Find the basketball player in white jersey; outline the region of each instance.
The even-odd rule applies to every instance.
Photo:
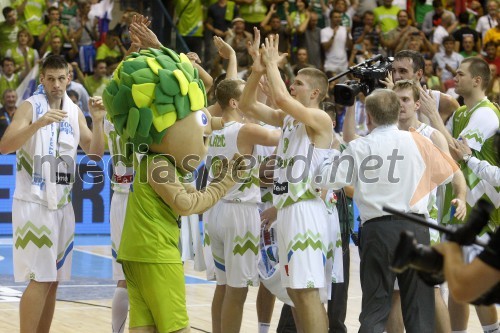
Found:
[[[260,185],[254,150],[254,145],[271,146],[277,146],[280,135],[280,131],[270,131],[257,124],[248,123],[244,124],[239,105],[239,101],[245,81],[234,79],[222,81],[217,88],[216,97],[221,107],[224,124],[224,128],[213,132],[209,139],[209,146],[207,156],[207,167],[209,171],[209,182],[217,176],[223,164],[237,153],[243,155],[247,161],[253,160],[253,166],[247,169],[240,179],[217,204],[204,214],[204,218],[216,269],[216,276],[217,284],[212,305],[212,327],[214,333],[239,332],[242,318],[244,304],[249,286],[259,286],[259,279],[257,266],[260,232],[260,218],[257,204],[261,201]]]
[[[111,180],[111,187],[113,191],[110,208],[110,222],[113,280],[117,281],[117,286],[113,297],[112,306],[112,333],[123,333],[125,328],[125,324],[128,314],[129,302],[126,281],[121,264],[116,261],[121,239],[127,204],[128,196],[133,179],[133,155],[129,160],[125,155],[125,144],[116,131],[113,124],[105,117],[104,126],[104,132],[107,139],[113,170],[113,174]]]
[[[330,238],[327,227],[328,222],[325,204],[319,196],[321,191],[312,184],[313,176],[329,149],[333,139],[330,118],[319,106],[326,95],[328,84],[326,74],[316,69],[307,68],[300,71],[290,89],[289,93],[279,74],[278,64],[283,56],[278,53],[279,37],[269,36],[263,48],[259,51],[260,32],[254,28],[254,44],[249,46],[249,51],[254,60],[252,71],[240,101],[241,109],[251,117],[283,129],[277,152],[277,165],[274,171],[273,204],[278,209],[277,228],[282,283],[285,287],[295,306],[300,326],[304,332],[327,333],[327,318],[325,310],[321,303],[319,289],[327,287],[331,282],[331,271],[327,272],[327,266],[323,260]],[[256,92],[259,80],[266,73],[273,99],[278,109],[273,109],[257,101]]]

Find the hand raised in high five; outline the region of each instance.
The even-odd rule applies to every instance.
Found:
[[[220,56],[224,59],[229,59],[235,52],[233,48],[221,38],[217,36],[214,36],[213,39],[215,45],[217,49]]]
[[[262,62],[261,60],[260,47],[260,30],[258,30],[255,26],[254,29],[254,37],[253,42],[248,40],[247,45],[247,50],[253,60],[252,71],[260,73],[264,73],[265,71],[265,67]]]
[[[159,48],[162,46],[156,35],[147,26],[152,22],[145,18],[141,15],[134,15],[133,20],[129,28],[130,36],[132,43],[138,45],[142,48],[149,48],[147,47]]]
[[[262,61],[265,66],[277,64],[281,63],[288,53],[279,54],[278,46],[279,44],[279,35],[269,35],[266,39],[261,51],[262,55],[261,54]]]

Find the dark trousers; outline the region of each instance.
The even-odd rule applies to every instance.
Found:
[[[348,294],[350,259],[349,245],[350,239],[349,234],[342,234],[343,261],[344,279],[344,283],[333,283],[332,288],[331,299],[328,303],[328,308],[327,313],[329,321],[329,332],[338,333],[346,333],[347,329],[344,323],[346,316]],[[281,313],[277,329],[277,333],[296,333],[297,331],[291,309],[289,305],[284,304]]]
[[[294,320],[291,308],[292,307],[286,304],[283,304],[283,305],[276,333],[296,333],[297,331]]]
[[[362,291],[362,310],[359,318],[361,325],[359,333],[380,333],[384,332],[386,322],[390,311],[392,294],[395,280],[397,275],[400,289],[403,318],[407,333],[434,332],[434,290],[419,279],[415,271],[409,269],[399,275],[391,271],[389,267],[392,262],[399,239],[401,231],[406,230],[413,232],[418,243],[429,245],[430,241],[429,232],[427,228],[393,216],[388,216],[365,222],[362,229],[362,233],[360,242],[361,254],[360,278]]]
[[[349,234],[342,234],[343,265],[344,283],[333,283],[332,286],[331,299],[328,303],[327,313],[329,321],[329,332],[334,333],[347,333],[347,328],[344,323],[346,316],[348,295],[350,263],[350,255],[349,248],[350,238]]]

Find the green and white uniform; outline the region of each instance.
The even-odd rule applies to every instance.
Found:
[[[307,134],[305,125],[294,120],[291,116],[286,116],[284,120],[283,131],[277,150],[278,165],[275,171],[275,177],[273,189],[273,201],[278,210],[277,223],[278,242],[279,248],[282,283],[286,287],[297,289],[308,288],[325,288],[331,281],[331,271],[327,271],[327,262],[328,245],[332,239],[328,232],[328,221],[325,203],[320,199],[320,189],[313,185],[313,177],[321,163],[328,154],[329,149],[319,149],[314,147]]]
[[[255,145],[254,150],[254,156],[256,156],[258,166],[266,162],[273,153],[276,147],[272,146]],[[271,207],[273,199],[272,192],[272,186],[266,187],[260,187],[261,195],[261,202],[259,205],[259,210],[263,211]],[[261,122],[260,125],[264,128],[270,130],[276,130],[280,128],[274,126],[266,124]]]
[[[472,151],[472,155],[480,160],[484,160],[493,165],[497,165],[494,138],[495,133],[499,127],[500,119],[500,111],[486,98],[484,98],[468,112],[466,106],[460,107],[453,115],[448,124],[448,128],[454,138],[462,137],[466,139]],[[484,180],[479,179],[474,173],[466,164],[462,162],[461,169],[465,177],[467,186],[467,217],[471,209],[481,197],[482,198],[492,203],[495,208],[490,216],[489,230],[494,231],[500,224],[500,187],[495,187]],[[452,188],[448,185],[446,189],[446,194],[444,202],[444,215],[442,221],[445,224],[456,224],[461,223],[454,217],[450,218],[451,206],[450,201],[453,199]]]
[[[62,281],[69,280],[71,276],[72,253],[75,227],[75,218],[71,200],[71,191],[74,179],[75,165],[66,164],[69,160],[60,156],[64,156],[76,162],[76,152],[80,136],[78,121],[78,109],[66,94],[63,101],[63,110],[69,113],[67,118],[63,121],[45,126],[32,135],[16,153],[17,170],[16,175],[16,186],[13,197],[13,207],[12,211],[14,278],[16,282],[34,280],[39,282]],[[45,95],[39,93],[26,100],[33,106],[33,124],[49,110]],[[50,162],[51,155],[57,164]],[[42,157],[40,161],[36,156]]]
[[[113,191],[110,208],[111,249],[113,260],[113,279],[117,281],[126,279],[123,273],[122,265],[116,262],[117,257],[120,244],[128,198],[130,187],[133,181],[133,161],[129,161],[125,156],[125,151],[126,147],[124,142],[115,130],[114,125],[107,119],[104,120],[104,130],[107,140],[113,167],[113,173],[111,181],[111,187]]]
[[[204,214],[205,229],[209,235],[205,235],[205,243],[211,247],[215,268],[217,284],[239,288],[249,286],[257,286],[259,282],[257,266],[257,258],[259,246],[260,230],[260,219],[257,205],[260,201],[260,193],[258,173],[258,169],[255,167],[239,176],[242,181],[237,182],[218,203]],[[207,156],[207,167],[209,171],[209,184],[219,173],[224,159],[231,159],[238,152],[237,143],[238,134],[244,124],[233,122],[225,123],[224,129],[213,132],[209,139],[209,146]]]

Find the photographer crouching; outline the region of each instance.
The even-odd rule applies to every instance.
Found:
[[[465,264],[460,244],[453,242],[446,242],[435,245],[433,248],[443,255],[444,259],[444,264],[443,268],[445,280],[448,282],[449,291],[454,299],[459,302],[475,303],[478,298],[484,295],[488,292],[500,282],[500,232],[498,229],[490,240],[484,251],[469,264]],[[496,287],[494,295],[489,295],[488,299],[492,301],[487,304],[500,303],[500,289]]]

